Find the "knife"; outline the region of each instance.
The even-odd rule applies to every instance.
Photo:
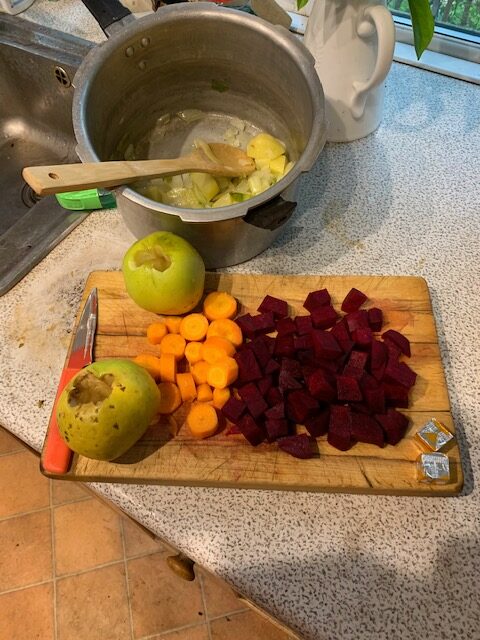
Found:
[[[60,435],[56,412],[59,398],[63,390],[70,380],[83,368],[93,362],[93,346],[97,324],[98,308],[98,292],[95,287],[90,293],[83,309],[78,326],[75,333],[69,357],[62,372],[46,436],[41,462],[41,471],[53,474],[63,474],[67,472],[70,465],[72,452]]]

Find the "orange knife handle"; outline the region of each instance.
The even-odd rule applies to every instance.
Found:
[[[62,373],[50,420],[42,458],[42,469],[48,473],[63,474],[67,472],[71,461],[72,452],[63,439],[60,434],[57,419],[56,411],[59,398],[63,390],[68,383],[81,369],[76,368],[65,368]]]

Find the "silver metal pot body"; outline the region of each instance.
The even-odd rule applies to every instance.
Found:
[[[301,173],[309,170],[325,144],[324,100],[322,88],[315,71],[313,58],[300,41],[285,29],[271,25],[253,16],[205,3],[187,3],[163,8],[153,15],[131,22],[89,53],[75,76],[73,116],[79,156],[85,162],[106,160],[121,156],[123,150],[145,136],[163,114],[192,109],[238,117],[278,137],[286,143],[289,157],[296,161],[293,169],[273,187],[243,203],[215,209],[180,209],[156,202],[127,187],[116,190],[118,207],[129,229],[139,238],[157,230],[168,230],[183,236],[197,248],[210,268],[229,266],[249,259],[267,248],[282,230],[294,211],[297,180]],[[183,151],[166,147],[164,158]]]

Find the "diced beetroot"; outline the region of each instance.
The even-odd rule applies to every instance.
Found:
[[[383,378],[386,366],[385,362],[383,365],[377,368],[375,368],[371,367],[371,373],[372,375],[377,381],[381,381]]]
[[[334,308],[330,305],[314,308],[311,313],[313,327],[319,329],[327,329],[333,326],[337,322],[338,315]]]
[[[270,407],[272,407],[279,403],[283,401],[283,396],[281,392],[277,387],[273,387],[267,392],[266,397],[267,402]]]
[[[391,341],[387,339],[388,340],[385,340],[383,344],[385,345],[387,352],[387,361],[389,360],[398,361],[402,353],[401,351],[396,344]]]
[[[320,307],[330,304],[331,298],[329,293],[327,289],[322,289],[309,293],[303,305],[309,312]]]
[[[226,435],[232,435],[241,434],[241,432],[238,426],[239,425],[233,424],[232,423],[226,432]]]
[[[304,380],[307,380],[309,376],[315,372],[319,368],[317,364],[303,364],[305,365],[301,365],[302,369],[302,373]]]
[[[271,387],[272,389],[273,383],[271,376],[265,376],[265,377],[258,381],[257,384],[258,390],[264,398]]]
[[[350,354],[349,359],[347,363],[344,368],[343,372],[345,375],[349,375],[358,379],[363,375],[367,363],[368,357],[368,353],[363,351],[353,350]]]
[[[227,401],[222,408],[221,411],[224,417],[231,422],[237,423],[242,415],[246,409],[246,405],[243,401],[236,398],[232,395]]]
[[[385,433],[387,443],[393,445],[397,444],[404,436],[409,422],[408,418],[404,415],[392,409],[388,409],[387,413],[375,415],[375,418],[382,427]]]
[[[282,358],[281,362],[280,373],[284,372],[288,373],[296,379],[301,379],[303,376],[301,367],[300,363],[296,360],[289,358]]]
[[[251,349],[255,355],[257,361],[261,368],[264,369],[269,361],[271,356],[263,335],[253,339],[248,345]]]
[[[297,458],[304,459],[310,458],[314,456],[313,443],[309,436],[306,434],[300,434],[298,435],[288,436],[278,440],[278,444],[279,448]]]
[[[284,300],[267,295],[263,300],[259,307],[258,306],[258,311],[262,313],[271,312],[277,318],[283,318],[288,316],[288,303]]]
[[[352,445],[351,431],[352,415],[350,408],[346,406],[338,405],[332,405],[330,408],[330,415],[328,435],[328,442],[337,449],[344,451],[348,450]]]
[[[345,353],[349,353],[353,346],[353,342],[350,336],[347,325],[344,319],[338,322],[331,328],[330,332],[335,338]]]
[[[368,389],[375,389],[379,388],[380,384],[373,376],[366,371],[365,370],[359,380],[359,384],[362,392]]]
[[[408,388],[398,384],[391,384],[383,381],[382,386],[384,393],[386,404],[389,406],[404,408],[408,408],[409,404],[408,396],[409,392]]]
[[[348,330],[350,334],[355,330],[361,328],[369,328],[368,321],[368,314],[366,310],[360,310],[347,314],[344,318],[347,325]]]
[[[296,327],[295,323],[292,318],[288,317],[287,318],[283,318],[277,321],[276,327],[277,331],[277,335],[282,336],[296,333]]]
[[[316,366],[317,359],[314,354],[312,350],[309,350],[305,351],[301,351],[296,354],[296,356],[301,365],[312,365]]]
[[[268,409],[268,405],[260,393],[257,387],[254,383],[251,382],[237,389],[239,394],[247,406],[249,413],[255,418],[259,417]]]
[[[374,388],[367,388],[363,391],[364,395],[365,401],[370,410],[374,414],[381,414],[385,412],[385,393],[383,388],[379,386],[380,387]]]
[[[362,401],[362,393],[358,384],[357,380],[350,376],[340,375],[336,377],[337,390],[337,394],[338,400],[343,401]]]
[[[347,295],[342,303],[341,308],[345,313],[349,313],[357,311],[363,303],[367,300],[367,296],[355,288],[352,288]]]
[[[316,438],[326,434],[328,431],[330,416],[330,408],[327,406],[326,408],[312,416],[307,418],[304,422],[306,428],[310,435]]]
[[[281,393],[285,393],[287,390],[302,389],[302,384],[297,380],[287,371],[281,369],[279,375],[279,379],[278,386]]]
[[[385,443],[384,432],[382,428],[374,418],[368,415],[360,413],[352,413],[352,436],[354,440],[366,443],[374,444],[380,447],[384,447]]]
[[[373,413],[368,405],[363,402],[350,402],[349,405],[351,408],[353,412],[365,414],[370,415]]]
[[[270,407],[265,413],[265,417],[268,419],[278,419],[285,418],[285,405],[283,401],[281,401],[276,404]]]
[[[308,350],[313,348],[313,342],[311,334],[308,333],[300,336],[294,336],[294,347],[295,351]]]
[[[305,390],[302,389],[293,391],[288,395],[286,408],[287,416],[297,424],[303,424],[306,419],[319,409],[318,401],[314,398]]]
[[[321,369],[316,369],[307,379],[307,386],[310,393],[316,399],[328,402],[333,402],[336,398],[336,391],[331,382],[330,376],[326,372]]]
[[[393,330],[389,330],[382,334],[383,341],[390,341],[394,343],[398,347],[402,353],[408,357],[412,356],[411,355],[410,343],[407,338],[397,331]]]
[[[280,366],[278,362],[273,359],[270,359],[267,363],[264,369],[264,373],[267,375],[277,372],[280,368]]]
[[[275,337],[271,336],[265,334],[261,336],[271,356],[274,352],[275,342]]]
[[[352,339],[357,346],[361,348],[369,348],[373,340],[373,334],[371,329],[367,327],[368,328],[359,328],[352,331]]]
[[[373,340],[371,346],[371,369],[378,369],[385,365],[387,358],[387,349],[384,343],[377,340]]]
[[[397,362],[389,360],[385,369],[384,376],[385,382],[398,383],[410,389],[415,384],[416,374],[408,365],[402,362]]]
[[[254,329],[255,335],[261,335],[259,334],[269,333],[275,330],[275,323],[274,316],[272,312],[265,312],[252,317],[251,319]]]
[[[316,363],[317,367],[326,371],[333,374],[337,373],[341,369],[342,365],[341,359],[337,360],[329,360],[322,358],[317,358]]]
[[[311,334],[314,352],[317,357],[329,360],[333,360],[343,355],[343,351],[333,335],[329,332],[323,330],[314,329]]]
[[[282,418],[278,419],[274,418],[270,418],[266,420],[265,425],[267,432],[267,437],[268,441],[272,442],[278,439],[278,438],[288,436],[288,423],[286,419]]]
[[[266,436],[266,432],[264,428],[255,421],[253,417],[249,414],[245,414],[240,420],[237,425],[241,432],[248,441],[252,446],[256,446],[265,440]]]
[[[369,308],[368,312],[368,323],[372,331],[377,332],[381,330],[383,323],[383,312],[378,308],[374,307],[370,309]]]
[[[234,358],[237,362],[239,371],[238,378],[240,384],[244,384],[262,378],[262,373],[258,363],[252,350],[250,349],[243,349],[242,351],[238,351],[234,354]]]
[[[278,335],[275,340],[275,344],[274,355],[279,356],[292,357],[295,353],[293,335],[284,335],[282,336]]]
[[[255,334],[255,326],[251,315],[252,314],[248,313],[244,315],[236,318],[235,321],[240,327],[242,331],[243,336],[247,338],[253,338]]]
[[[309,333],[313,328],[311,316],[309,315],[307,316],[298,316],[295,318],[296,330],[299,335],[303,335]]]

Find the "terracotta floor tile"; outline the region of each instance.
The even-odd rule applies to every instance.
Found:
[[[52,484],[52,500],[54,505],[62,504],[89,497],[92,497],[81,484],[82,483],[58,480],[51,480]]]
[[[0,518],[22,513],[49,506],[49,487],[48,480],[40,473],[38,458],[30,452],[25,450],[19,453],[13,453],[9,455],[0,457]]]
[[[28,588],[6,594],[0,596],[0,640],[54,640],[53,607],[53,583]]]
[[[159,540],[152,539],[149,534],[143,531],[140,527],[136,525],[128,518],[122,518],[125,543],[125,549],[126,557],[130,557],[146,553],[151,553],[165,550],[165,548]]]
[[[160,635],[150,636],[148,640],[209,640],[208,632],[207,628],[205,624],[199,626],[191,627],[178,631],[174,631],[167,633],[163,633]]]
[[[19,587],[51,579],[52,575],[51,540],[51,517],[50,510],[39,512],[8,519],[0,522],[0,552],[1,556],[0,565],[0,592]]]
[[[128,569],[134,632],[136,638],[165,631],[177,627],[200,622],[204,614],[200,588],[198,581],[186,582],[176,576],[168,567],[165,560],[165,554],[158,553],[128,561]]]
[[[131,636],[124,566],[121,564],[94,570],[75,576],[63,578],[57,581],[57,632],[58,640],[130,640]]]
[[[292,640],[292,636],[284,632],[253,611],[247,611],[247,612],[221,618],[211,621],[211,634],[212,640]]]
[[[0,454],[11,453],[9,452],[21,450],[24,448],[23,445],[6,430],[2,427],[0,427]]]
[[[203,583],[207,613],[209,617],[217,616],[239,610],[245,609],[246,605],[239,600],[231,588],[223,581],[204,570],[200,570]]]
[[[54,512],[54,524],[56,567],[56,574],[60,575],[81,571],[123,558],[123,551],[120,526],[120,519],[118,515],[98,500],[92,498],[88,500],[55,507]]]

